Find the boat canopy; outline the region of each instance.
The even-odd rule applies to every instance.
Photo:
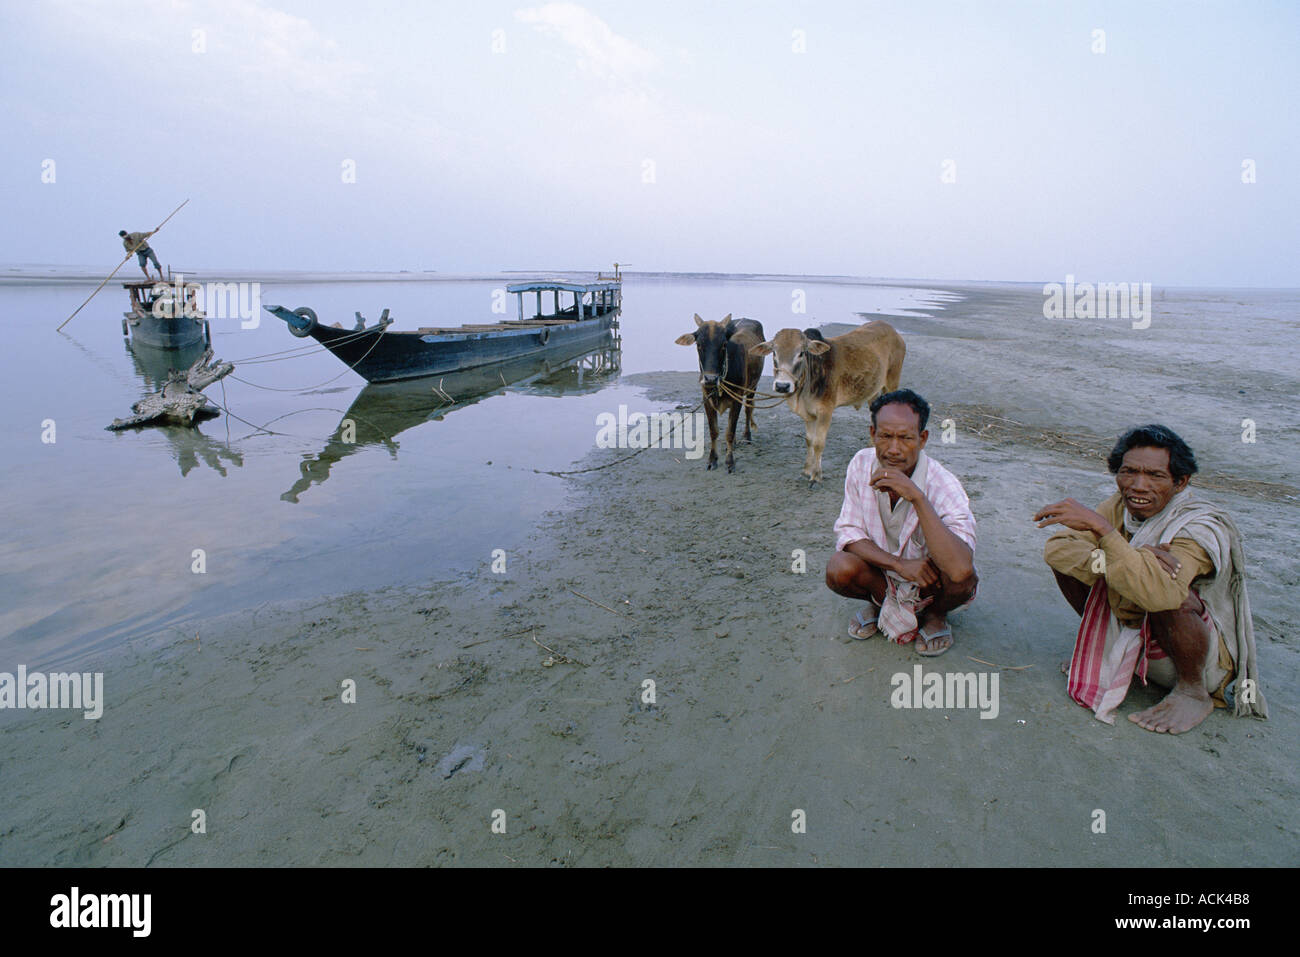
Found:
[[[617,289],[621,287],[621,282],[617,280],[596,280],[584,282],[571,282],[560,280],[531,280],[526,282],[510,284],[506,287],[508,293],[516,293],[550,291],[556,290],[583,294],[593,291]]]
[[[621,308],[621,280],[598,278],[590,281],[567,281],[559,279],[540,279],[508,284],[506,288],[508,293],[516,295],[518,306],[518,321],[524,321],[524,295],[530,293],[535,296],[535,318],[569,318],[581,321],[608,313]],[[552,293],[553,311],[548,314],[543,311],[542,296],[544,292]],[[572,305],[561,309],[560,292],[573,296]]]

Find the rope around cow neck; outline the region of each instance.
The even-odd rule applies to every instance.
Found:
[[[772,408],[787,401],[795,393],[785,394],[766,393],[743,386],[738,386],[725,380],[719,380],[719,387],[722,392],[732,399],[743,403],[758,398],[775,400],[763,405],[753,402],[752,407],[758,409]]]

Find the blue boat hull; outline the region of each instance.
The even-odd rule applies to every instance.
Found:
[[[370,383],[389,382],[457,373],[520,359],[576,354],[602,344],[617,326],[617,309],[586,320],[479,333],[457,332],[389,331],[386,326],[376,326],[359,331],[330,327],[312,321],[307,333]],[[307,326],[309,322],[279,307],[265,307],[290,325],[292,329]]]
[[[128,312],[124,316],[132,341],[157,349],[180,350],[202,345],[208,341],[206,320],[183,316],[171,318],[155,316],[150,313]]]

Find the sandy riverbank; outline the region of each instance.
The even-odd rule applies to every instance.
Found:
[[[576,509],[554,514],[497,576],[485,565],[477,576],[407,588],[242,610],[209,622],[195,635],[162,634],[136,643],[105,669],[106,708],[99,722],[47,711],[0,723],[0,766],[8,796],[0,816],[0,863],[73,865],[317,864],[628,865],[723,864],[1293,865],[1300,847],[1296,694],[1300,681],[1294,590],[1300,584],[1297,431],[1286,408],[1297,393],[1296,373],[1272,365],[1276,348],[1255,325],[1221,349],[1223,294],[1170,293],[1145,333],[1118,321],[1046,323],[1036,287],[931,285],[967,296],[936,319],[897,319],[909,345],[903,379],[934,404],[931,453],[964,480],[979,520],[980,599],[954,620],[955,648],[926,671],[999,671],[1000,712],[893,710],[890,677],[923,662],[909,649],[845,636],[853,606],[822,586],[847,460],[865,441],[867,413],[839,410],[825,454],[826,484],[810,491],[799,478],[803,425],[783,407],[758,412],[754,445],[738,447],[734,476],[661,449],[570,480]],[[1123,719],[1108,728],[1068,700],[1056,664],[1069,653],[1075,620],[1041,561],[1042,533],[1028,519],[1038,506],[1067,494],[1097,502],[1112,485],[1100,458],[1122,426],[1157,418],[1178,429],[1199,453],[1204,489],[1236,514],[1246,539],[1262,674],[1273,717],[1265,723],[1216,715],[1181,738],[1150,735]],[[656,373],[630,378],[647,389],[647,410],[698,402],[694,374]],[[1155,701],[1154,692],[1134,689],[1121,714]],[[807,550],[807,574],[791,573],[791,550]],[[1245,416],[1259,424],[1256,444],[1239,441]],[[582,465],[599,465],[626,453],[595,450]],[[190,832],[192,810],[206,811],[207,834]],[[357,704],[340,703],[343,680],[356,681]],[[793,810],[806,811],[807,834],[791,833]],[[1107,812],[1107,833],[1091,833],[1094,809]],[[938,430],[951,417],[957,441],[940,445]],[[491,833],[493,810],[505,811],[506,834]],[[1294,337],[1295,319],[1276,321],[1277,336]],[[656,704],[640,701],[645,680],[656,682]]]

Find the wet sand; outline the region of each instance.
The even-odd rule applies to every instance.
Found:
[[[979,522],[979,599],[953,619],[956,646],[940,659],[919,659],[910,648],[846,637],[853,606],[822,585],[847,460],[866,442],[867,411],[838,410],[825,454],[826,483],[811,490],[801,478],[803,424],[783,406],[757,412],[754,444],[738,446],[733,476],[665,449],[571,478],[574,509],[553,513],[499,574],[491,573],[488,541],[479,574],[407,588],[241,610],[207,622],[197,634],[162,633],[134,644],[105,669],[106,712],[98,722],[65,712],[8,713],[0,724],[0,768],[8,796],[0,816],[0,863],[15,865],[1007,865],[1293,865],[1300,849],[1296,615],[1300,487],[1293,408],[1298,376],[1280,354],[1295,337],[1296,293],[1255,294],[1243,308],[1232,291],[1166,294],[1145,332],[1120,321],[1043,321],[1040,287],[936,284],[966,296],[936,319],[896,319],[909,344],[903,380],[932,401],[931,453],[964,480]],[[1229,507],[1244,532],[1261,669],[1272,718],[1262,722],[1216,713],[1186,736],[1145,733],[1124,716],[1157,700],[1155,689],[1134,688],[1111,728],[1068,700],[1057,665],[1069,653],[1077,620],[1052,583],[1030,515],[1067,493],[1095,505],[1114,486],[1100,459],[1122,427],[1155,419],[1176,428],[1199,454],[1202,492]],[[893,709],[890,678],[919,664],[928,672],[999,672],[999,712]],[[646,411],[698,403],[694,374],[656,373],[623,378],[647,389]],[[595,449],[579,467],[602,466],[628,452]],[[1256,421],[1257,442],[1241,443],[1241,419]],[[207,834],[191,833],[192,810],[206,812]],[[806,574],[791,572],[792,550],[806,550]],[[356,704],[340,701],[342,682],[356,681]],[[806,813],[806,833],[791,832],[796,810]],[[952,419],[955,442],[940,442],[944,419]],[[1092,833],[1096,810],[1105,811],[1106,833]],[[505,834],[491,831],[496,810],[504,811]],[[645,681],[655,682],[655,704],[642,701]],[[1225,310],[1239,323],[1225,340]]]

